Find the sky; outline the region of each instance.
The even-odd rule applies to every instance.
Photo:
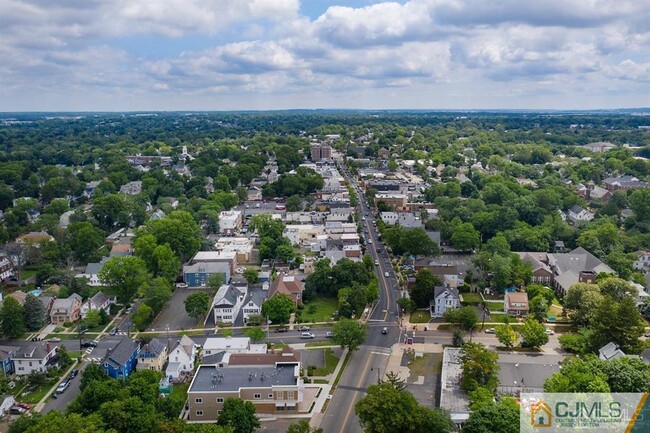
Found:
[[[650,0],[406,0],[402,1],[334,0],[0,0],[0,111],[119,111],[337,109],[585,109],[650,107]]]

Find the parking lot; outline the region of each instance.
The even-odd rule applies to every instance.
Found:
[[[165,307],[154,320],[148,329],[158,331],[164,330],[168,328],[174,330],[190,329],[198,327],[203,327],[203,322],[198,323],[196,319],[190,317],[185,310],[184,302],[190,294],[198,292],[194,289],[189,289],[177,288],[172,297],[167,303]],[[208,290],[203,291],[208,292]]]

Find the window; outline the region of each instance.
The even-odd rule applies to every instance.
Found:
[[[294,391],[288,391],[287,400],[294,400],[295,396],[294,398]]]
[[[223,403],[224,401],[224,399],[222,398],[217,398],[216,401],[218,403]]]
[[[219,416],[222,412],[222,410],[218,410],[217,413]]]
[[[195,403],[200,404],[202,403],[202,398],[196,398],[195,401]]]
[[[271,393],[269,393],[268,396],[269,399],[273,399],[273,394]]]
[[[255,394],[254,395],[254,399],[261,399],[261,394],[257,393]]]
[[[197,410],[196,413],[197,416],[203,416],[203,411],[201,410]]]

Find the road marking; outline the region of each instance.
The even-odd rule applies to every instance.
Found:
[[[389,356],[389,353],[385,353],[373,351],[370,353],[372,354],[385,356]]]
[[[354,401],[358,392],[359,391],[354,391],[352,398],[352,403],[348,409],[344,418],[343,422],[339,431],[341,433],[345,432],[345,428],[347,425],[351,412],[355,405]],[[372,359],[372,351],[369,357],[368,355],[368,360],[365,365],[359,380],[356,385],[356,388],[360,388],[363,382],[366,377],[367,371]]]

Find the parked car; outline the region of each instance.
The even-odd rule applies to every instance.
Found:
[[[389,272],[385,272],[384,275],[384,276],[388,278],[390,276]]]
[[[12,414],[23,414],[28,411],[22,407],[17,405],[13,405],[9,410],[9,413]]]
[[[385,335],[388,334],[388,329],[387,327],[383,327],[382,331],[380,332]]]
[[[32,404],[21,402],[16,402],[15,405],[18,406],[22,407],[23,409],[28,410],[32,408],[33,406]]]
[[[118,331],[118,329],[114,327],[114,328],[108,333],[112,336],[116,335]]]
[[[555,333],[552,329],[548,328],[546,328],[545,333],[548,335],[554,335]]]
[[[93,341],[84,341],[83,343],[82,341],[81,347],[83,348],[96,347],[97,345],[97,343]]]
[[[315,335],[313,333],[309,332],[302,332],[300,338],[303,339],[311,339],[315,338]]]
[[[176,287],[179,288],[186,288],[189,286],[186,283],[182,282],[178,283],[176,283]]]
[[[53,337],[55,338],[51,338],[47,341],[52,342],[61,342],[61,338],[57,337]]]
[[[70,372],[70,379],[72,379],[76,377],[78,375],[79,371],[78,369],[75,369]]]
[[[71,383],[67,380],[61,383],[60,383],[56,390],[56,393],[59,394],[63,393],[69,386],[70,384]]]
[[[310,331],[310,327],[306,325],[301,325],[303,326],[300,326],[298,330],[302,332],[309,331]]]
[[[487,330],[486,328],[484,332],[488,334],[495,334],[495,328],[488,328]]]
[[[277,328],[275,332],[280,333],[288,332],[289,329],[286,327],[279,327],[281,328]]]
[[[331,331],[327,331],[326,334],[326,338],[332,338],[334,335],[335,334]]]

